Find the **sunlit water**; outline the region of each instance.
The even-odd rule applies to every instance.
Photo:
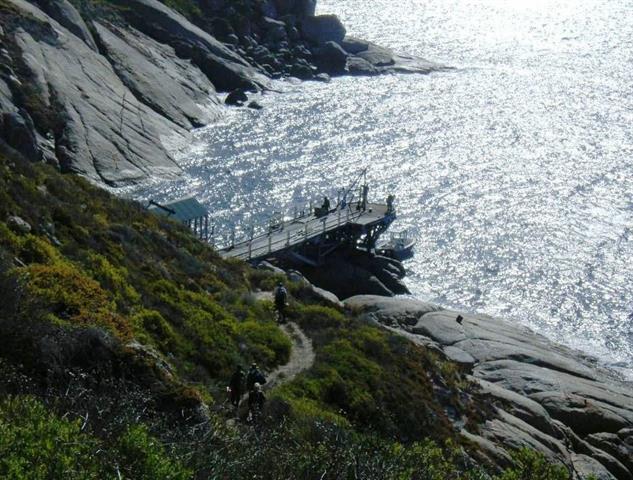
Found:
[[[407,283],[415,296],[447,306],[496,315],[527,325],[555,340],[597,356],[604,363],[633,378],[633,163],[633,7],[629,0],[488,1],[484,0],[320,0],[319,11],[339,14],[351,34],[455,67],[453,71],[427,75],[392,75],[373,78],[339,78],[329,83],[280,84],[285,93],[262,96],[263,112],[231,108],[223,122],[197,132],[193,146],[181,156],[186,173],[181,181],[143,186],[127,192],[136,198],[166,200],[193,195],[208,205],[220,230],[231,224],[244,231],[252,221],[264,221],[274,210],[288,210],[326,192],[332,197],[362,168],[368,166],[374,199],[384,199],[389,192],[396,193],[399,217],[394,229],[408,228],[417,240],[416,256],[407,263]]]

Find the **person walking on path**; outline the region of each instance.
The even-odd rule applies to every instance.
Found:
[[[244,378],[245,380],[244,372],[241,366],[238,365],[235,371],[232,375],[229,384],[229,398],[232,405],[237,408],[239,404],[243,392]]]
[[[256,422],[261,416],[266,398],[261,385],[259,382],[256,382],[253,387],[249,392],[248,400],[249,414],[248,419],[253,422]]]
[[[260,386],[266,383],[267,381],[266,377],[263,374],[258,368],[257,364],[253,363],[250,368],[246,377],[246,385],[249,393],[253,390],[256,383],[260,384]]]
[[[277,286],[274,291],[274,301],[276,312],[277,310],[278,323],[285,323],[285,309],[286,311],[288,293],[282,282],[279,282]]]

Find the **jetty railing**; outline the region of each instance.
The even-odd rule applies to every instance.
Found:
[[[321,216],[303,212],[297,214],[292,218],[273,225],[269,225],[268,232],[258,236],[254,236],[252,227],[248,238],[236,242],[233,236],[230,245],[220,250],[221,255],[225,257],[238,258],[246,261],[259,258],[306,242],[324,235],[329,231],[333,231],[350,223],[354,223],[372,209],[370,204],[364,209],[358,208],[356,204],[349,204],[345,206],[340,205]]]

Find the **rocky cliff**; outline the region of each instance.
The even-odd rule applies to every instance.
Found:
[[[401,57],[386,49],[346,36],[346,29],[334,15],[315,16],[315,0],[293,0],[224,2],[219,0],[184,0],[162,3],[157,0],[0,0],[0,137],[34,161],[45,161],[59,166],[62,170],[81,174],[96,182],[115,186],[140,180],[150,175],[175,176],[181,171],[170,153],[177,142],[185,140],[188,130],[208,124],[221,114],[219,92],[237,92],[228,98],[235,104],[242,104],[246,92],[267,89],[270,79],[291,76],[307,79],[327,80],[329,75],[351,74],[375,74],[394,70],[426,72],[439,67],[423,60]]]

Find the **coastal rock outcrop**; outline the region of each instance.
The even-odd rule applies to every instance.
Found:
[[[44,12],[87,44],[92,50],[97,51],[97,46],[86,24],[81,16],[74,6],[67,0],[36,0],[36,5],[40,7]]]
[[[28,158],[33,161],[38,161],[41,157],[41,151],[38,145],[31,118],[24,110],[20,109],[20,111],[10,112],[5,112],[0,114],[0,132],[8,145],[20,151]]]
[[[288,260],[283,262],[284,268],[299,268],[309,281],[321,288],[334,293],[337,297],[342,299],[361,294],[369,294],[389,297],[394,295],[410,293],[402,281],[405,275],[405,270],[399,261],[389,258],[353,250],[336,252],[328,256],[324,264],[317,268],[310,267],[304,264],[295,264]]]
[[[140,102],[114,72],[110,63],[79,38],[32,5],[22,0],[10,0],[12,4],[31,21],[12,26],[13,61],[21,66],[22,74],[28,82],[28,92],[20,91],[24,102],[39,113],[45,121],[40,120],[39,130],[45,135],[54,136],[54,150],[62,169],[79,173],[97,181],[115,185],[121,182],[143,178],[152,173],[172,175],[181,171],[162,145],[161,139],[184,134],[177,126]]]
[[[190,61],[180,59],[169,45],[159,43],[133,29],[126,30],[110,24],[106,26],[94,21],[94,28],[102,51],[109,60],[118,76],[137,99],[150,108],[183,128],[189,129],[205,125],[220,118],[221,114],[214,86],[204,74],[191,65]]]
[[[501,464],[508,458],[508,449],[527,447],[541,451],[552,460],[565,464],[581,479],[593,474],[600,478],[633,479],[633,449],[631,445],[633,426],[633,389],[614,374],[599,367],[594,359],[552,342],[524,327],[485,315],[468,314],[444,309],[418,300],[361,295],[346,299],[346,306],[362,312],[367,319],[399,332],[415,342],[437,350],[469,372],[498,411],[496,418],[487,420],[478,433],[462,431],[465,436],[477,444],[485,455]]]
[[[272,5],[275,10],[280,16],[287,15],[296,15],[300,17],[311,16],[315,15],[317,0],[269,0],[265,3]]]
[[[417,57],[409,56],[398,54],[387,48],[347,35],[341,43],[342,49],[348,53],[347,69],[351,75],[374,75],[386,73],[414,73],[427,74],[435,71],[448,70],[449,67]]]
[[[346,30],[339,18],[335,15],[319,15],[317,16],[309,16],[303,19],[301,25],[303,36],[308,41],[318,44],[324,44],[330,41],[340,43],[344,38],[346,34]]]
[[[333,41],[327,41],[315,51],[315,59],[317,64],[321,70],[331,75],[341,74],[346,71],[348,55],[342,47],[337,43]]]
[[[7,143],[33,160],[45,159],[60,166],[62,170],[81,174],[96,182],[115,186],[144,179],[150,175],[167,177],[179,175],[181,170],[168,151],[187,137],[187,130],[207,124],[219,117],[219,103],[215,88],[230,90],[240,86],[251,89],[263,88],[267,80],[245,61],[211,36],[157,1],[137,0],[132,10],[128,1],[122,10],[139,29],[121,22],[110,22],[105,19],[90,23],[91,31],[75,8],[64,0],[7,0],[12,8],[0,11],[3,22],[3,48],[0,59],[0,134]]]
[[[162,43],[174,45],[177,54],[183,58],[188,58],[206,74],[218,90],[227,91],[237,88],[257,90],[265,87],[268,83],[267,79],[257,71],[242,58],[212,36],[157,0],[114,0],[125,7],[122,11],[128,21],[140,31]]]
[[[118,186],[143,180],[149,176],[175,177],[182,172],[171,154],[180,144],[184,144],[189,130],[209,124],[219,118],[221,105],[217,92],[258,91],[269,88],[269,78],[294,77],[305,80],[328,80],[330,75],[372,75],[394,71],[426,73],[443,67],[420,59],[398,56],[389,50],[349,36],[339,19],[333,15],[315,15],[316,0],[246,0],[238,5],[222,1],[204,1],[188,11],[184,4],[147,0],[110,0],[74,3],[67,0],[5,0],[6,8],[0,8],[0,138],[33,161],[45,161],[65,171],[78,173],[97,183]],[[373,293],[389,293],[380,286],[386,281],[373,273],[366,281],[374,284]]]

